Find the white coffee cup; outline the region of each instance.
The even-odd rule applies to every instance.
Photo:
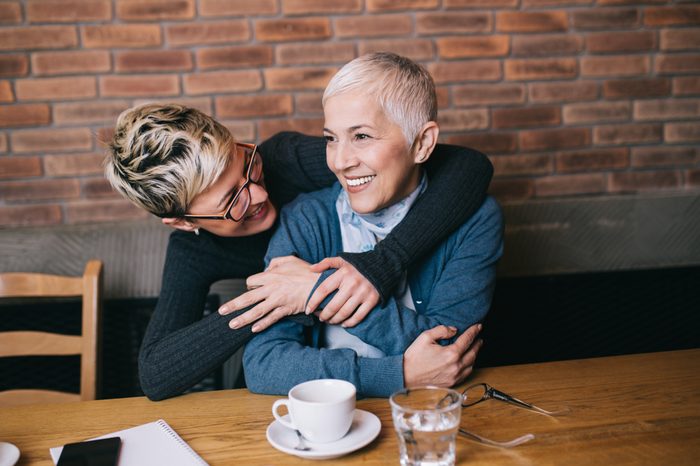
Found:
[[[343,380],[331,379],[320,379],[306,382],[296,385],[289,391],[287,399],[280,399],[275,401],[272,407],[273,416],[283,425],[291,429],[299,430],[306,439],[313,442],[325,443],[335,441],[346,435],[351,426],[354,414],[355,407],[356,387],[351,383]],[[278,408],[283,405],[287,406],[290,420],[284,419],[278,412]]]

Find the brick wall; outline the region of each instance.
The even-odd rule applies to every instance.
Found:
[[[285,128],[318,135],[323,122],[319,96],[329,78],[344,62],[369,51],[390,50],[409,56],[427,66],[438,84],[442,141],[471,146],[490,154],[497,172],[491,190],[503,203],[534,198],[700,189],[700,5],[692,1],[632,0],[44,0],[0,1],[0,227],[121,220],[144,217],[111,191],[101,175],[102,141],[109,137],[115,117],[126,107],[150,100],[177,101],[205,110],[223,122],[242,140],[258,141]]]

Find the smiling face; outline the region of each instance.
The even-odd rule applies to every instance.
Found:
[[[334,173],[347,193],[353,210],[361,214],[375,212],[396,203],[407,196],[416,189],[420,180],[421,172],[414,148],[408,146],[405,136],[400,127],[389,119],[375,98],[364,93],[354,91],[331,96],[324,104],[325,125],[324,132],[327,142],[327,164]]]
[[[247,189],[250,193],[250,203],[243,218],[237,222],[227,219],[191,219],[187,220],[173,219],[172,226],[187,230],[202,228],[216,235],[227,237],[248,236],[263,232],[272,227],[276,219],[277,213],[276,209],[269,199],[265,186],[263,178],[256,183],[250,182]],[[231,161],[216,181],[209,187],[195,197],[187,210],[191,213],[218,213],[224,211],[229,204],[233,196],[238,192],[245,182],[248,168],[246,164],[247,160],[240,153],[231,157]]]

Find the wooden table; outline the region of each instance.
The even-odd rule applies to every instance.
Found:
[[[458,464],[519,465],[585,464],[594,465],[648,464],[653,465],[700,464],[700,349],[691,350],[481,369],[470,377],[470,382],[484,381],[504,391],[545,408],[569,407],[572,411],[564,417],[551,418],[526,411],[495,400],[490,400],[463,410],[462,427],[496,440],[507,440],[531,431],[537,436],[532,442],[507,450],[485,446],[463,438],[458,439]],[[254,395],[244,390],[229,390],[188,395],[161,402],[150,402],[145,397],[52,405],[36,405],[0,409],[0,440],[15,443],[22,453],[19,465],[51,465],[48,448],[163,418],[211,465],[287,465],[320,463],[280,453],[267,443],[264,430],[272,420],[271,405],[278,397]],[[382,420],[382,431],[375,441],[359,451],[325,464],[398,465],[398,447],[391,420],[389,402],[385,399],[358,400],[358,407],[373,412]]]

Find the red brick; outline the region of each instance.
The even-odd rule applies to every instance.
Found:
[[[606,56],[594,57],[590,56],[581,58],[581,75],[587,77],[626,76],[644,75],[648,74],[650,67],[649,57],[645,55],[623,55],[621,56]]]
[[[0,55],[0,77],[18,77],[27,75],[28,71],[28,60],[26,55],[14,54],[8,55]]]
[[[551,150],[575,148],[590,145],[590,130],[587,128],[564,128],[560,129],[532,130],[519,132],[519,143],[521,151],[536,151]]]
[[[660,49],[666,51],[691,50],[696,50],[700,48],[700,29],[695,28],[693,29],[666,29],[660,31]]]
[[[563,109],[564,123],[567,125],[587,123],[593,123],[630,120],[631,106],[629,102],[595,102],[593,103],[578,103],[565,105]]]
[[[22,22],[22,15],[21,8],[19,2],[2,2],[0,5],[0,24],[18,24]]]
[[[195,0],[117,0],[116,5],[116,9],[117,17],[123,20],[132,21],[153,21],[184,20],[193,19],[195,16]]]
[[[86,199],[105,198],[121,199],[121,196],[113,189],[108,181],[103,177],[99,178],[91,178],[83,180],[81,187],[81,192]]]
[[[609,181],[609,191],[614,192],[632,192],[663,189],[676,188],[680,187],[681,183],[681,177],[679,173],[675,171],[641,171],[637,172],[623,172],[611,173]]]
[[[454,131],[468,131],[488,128],[489,124],[489,115],[487,109],[462,110],[449,109],[439,112],[438,120],[441,131],[447,132]]]
[[[419,34],[426,35],[430,35],[448,33],[487,33],[492,31],[493,27],[492,15],[485,13],[451,12],[445,13],[441,12],[433,13],[416,13],[416,29]]]
[[[553,7],[572,6],[591,5],[593,2],[593,0],[523,0],[522,4],[524,8],[536,8]],[[636,0],[637,2],[640,0]]]
[[[180,91],[179,81],[177,75],[133,75],[129,76],[101,76],[99,84],[101,97],[125,97],[148,96],[172,96],[179,95]]]
[[[679,119],[696,118],[700,116],[700,99],[665,99],[663,100],[648,100],[636,101],[634,104],[634,118],[637,120],[670,120]]]
[[[96,89],[96,81],[94,77],[62,77],[58,78],[38,78],[18,80],[15,83],[15,89],[18,100],[64,100],[88,98],[97,96]]]
[[[243,16],[272,15],[278,13],[277,4],[277,0],[238,0],[234,1],[228,0],[200,0],[200,14],[203,16],[211,16],[215,17],[228,16]]]
[[[428,70],[437,84],[441,84],[455,82],[483,81],[492,81],[501,80],[502,74],[499,60],[468,60],[470,61],[442,62],[433,63],[428,66]]]
[[[653,167],[676,166],[685,166],[694,165],[700,162],[700,154],[692,147],[686,147],[663,145],[662,146],[644,147],[636,147],[632,148],[632,167]]]
[[[517,148],[517,138],[516,133],[505,133],[488,132],[484,133],[477,133],[448,136],[446,139],[446,143],[470,147],[476,149],[487,154],[502,154],[515,152]]]
[[[14,95],[9,81],[0,81],[0,103],[7,103],[14,102]]]
[[[412,17],[407,15],[375,15],[373,16],[361,16],[341,17],[334,20],[334,28],[336,37],[342,38],[353,37],[394,36],[402,36],[409,35],[413,30],[413,26]]]
[[[192,95],[211,94],[233,92],[248,92],[262,89],[263,83],[259,70],[245,70],[243,71],[228,71],[201,73],[186,75],[183,78],[183,82],[185,93]]]
[[[512,39],[512,50],[514,56],[530,56],[535,57],[539,56],[548,57],[560,55],[578,55],[583,49],[583,40],[580,35],[570,34],[547,34],[545,35],[515,35]]]
[[[564,173],[588,171],[599,171],[625,168],[629,166],[629,150],[626,148],[606,148],[604,149],[593,149],[579,150],[567,152],[560,152],[555,155],[556,171],[560,173]]]
[[[681,77],[673,78],[673,95],[691,95],[700,94],[700,77],[696,76],[692,76],[690,77]]]
[[[455,8],[459,9],[466,8],[483,8],[487,9],[506,8],[513,8],[517,6],[519,0],[444,0],[444,6],[448,9]]]
[[[366,0],[367,6],[367,10],[374,13],[379,12],[405,10],[436,9],[439,5],[439,0]],[[302,2],[305,0],[296,0]]]
[[[700,187],[700,169],[696,170],[688,170],[686,173],[686,186],[690,187],[694,187],[696,188]]]
[[[55,124],[60,125],[86,124],[90,125],[98,123],[111,123],[115,122],[120,113],[130,107],[130,103],[125,100],[116,101],[112,100],[97,100],[99,101],[74,103],[60,103],[54,105],[54,111],[53,115]]]
[[[657,142],[661,141],[661,137],[662,129],[660,124],[623,124],[619,125],[606,125],[593,128],[593,140],[596,145],[619,145],[650,142]]]
[[[77,198],[79,195],[79,186],[77,180],[69,179],[57,179],[51,180],[0,182],[0,199],[7,201],[44,200]]]
[[[535,180],[535,192],[538,197],[565,196],[567,195],[590,194],[594,194],[601,193],[606,191],[606,174],[594,174],[559,175],[540,178]]]
[[[276,63],[281,65],[300,64],[324,64],[336,62],[343,64],[355,58],[355,51],[353,43],[319,42],[320,43],[292,44],[281,44],[276,46]]]
[[[108,21],[112,19],[111,4],[110,0],[44,0],[40,1],[29,1],[26,5],[26,11],[28,22],[33,23],[68,23],[89,22]]]
[[[577,77],[577,61],[573,58],[560,58],[558,59],[516,59],[506,60],[505,65],[505,76],[506,80],[534,80],[557,79],[565,79]]]
[[[451,107],[450,100],[450,92],[449,87],[445,86],[436,86],[436,94],[438,109],[446,109]]]
[[[260,120],[258,124],[259,129],[258,131],[259,139],[264,140],[281,131],[295,131],[309,135],[322,136],[323,118],[294,118],[292,119],[272,119]]]
[[[266,89],[273,90],[323,90],[338,69],[334,67],[302,67],[298,68],[272,68],[264,70],[264,78],[266,85]]]
[[[126,220],[150,218],[150,215],[144,210],[138,208],[127,201],[123,200],[92,200],[88,202],[76,202],[67,204],[64,209],[66,213],[66,223],[71,224],[75,224],[101,222],[112,222],[120,220]]]
[[[25,105],[0,106],[0,127],[10,127],[33,126],[46,125],[50,123],[50,115],[49,106],[45,104],[23,104]]]
[[[114,52],[115,58],[115,71],[121,73],[146,72],[179,71],[185,71],[193,69],[193,63],[191,52],[187,50],[140,50],[134,51]]]
[[[99,25],[81,26],[82,43],[85,48],[145,48],[159,46],[162,44],[161,30],[159,24],[105,24]]]
[[[604,96],[609,99],[626,98],[634,98],[657,97],[669,95],[671,88],[671,84],[669,79],[661,78],[645,78],[643,79],[635,79],[611,80],[604,82],[603,87]]]
[[[61,209],[59,205],[24,205],[22,206],[0,207],[0,226],[6,227],[39,226],[56,225],[61,223],[62,219]]]
[[[0,179],[22,178],[39,176],[42,175],[41,162],[40,157],[35,156],[25,157],[20,157],[6,156],[4,157],[0,157]]]
[[[506,201],[520,200],[527,199],[534,197],[534,193],[535,189],[533,180],[529,179],[494,179],[490,184],[489,191],[487,191],[501,202]]]
[[[644,21],[644,25],[657,27],[662,26],[695,25],[700,23],[700,6],[694,5],[675,5],[666,7],[650,7],[645,9]]]
[[[109,51],[82,51],[37,52],[32,54],[31,59],[33,73],[38,76],[63,75],[70,74],[86,74],[107,72],[111,70],[111,60]]]
[[[44,157],[44,168],[46,175],[55,177],[97,174],[103,175],[103,167],[104,155],[100,154],[65,154],[63,155],[48,155]]]
[[[233,136],[239,141],[244,141],[251,142],[256,140],[255,135],[256,133],[254,121],[248,120],[246,121],[239,121],[229,122],[223,121],[222,124],[227,127]]]
[[[677,74],[700,73],[700,55],[692,54],[675,54],[673,55],[658,55],[655,60],[655,72],[662,74]]]
[[[439,54],[441,58],[448,58],[489,57],[495,57],[504,56],[509,53],[509,36],[503,35],[483,35],[481,36],[449,37],[441,38],[436,39]]]
[[[581,30],[629,29],[639,27],[640,19],[639,11],[635,8],[590,8],[586,9],[575,10],[571,13],[573,28]]]
[[[321,115],[323,114],[322,97],[322,92],[312,92],[310,93],[303,93],[295,95],[294,102],[294,106],[296,113]]]
[[[586,36],[586,43],[588,51],[592,53],[609,53],[632,52],[646,52],[655,50],[656,46],[655,32],[651,31],[626,31],[622,32],[611,32],[591,33]]]
[[[452,91],[454,105],[460,107],[490,105],[517,104],[521,104],[525,102],[525,87],[521,84],[487,84],[483,85],[471,85],[455,86]]]
[[[515,12],[505,11],[496,13],[496,30],[503,32],[539,32],[566,31],[568,28],[568,19],[566,11],[521,12]]]
[[[330,21],[326,18],[316,17],[307,17],[309,18],[281,19],[260,19],[255,22],[255,35],[257,40],[265,42],[274,41],[287,41],[327,39],[331,37]]]
[[[493,109],[493,127],[498,129],[509,128],[524,128],[557,125],[561,123],[561,112],[559,107],[551,107],[533,107]]]
[[[700,142],[700,122],[694,121],[694,122],[670,123],[664,124],[664,141],[674,143],[693,142]]]
[[[201,49],[196,51],[196,59],[198,66],[201,70],[209,70],[213,69],[251,67],[267,66],[272,64],[272,47],[264,45],[255,45],[251,46],[227,47]]]
[[[217,118],[244,118],[262,116],[277,116],[288,115],[292,113],[292,97],[288,94],[266,94],[262,95],[230,96],[216,97],[215,102]]]
[[[246,20],[228,20],[230,21],[207,22],[196,22],[181,24],[167,25],[165,31],[166,42],[172,47],[185,46],[194,46],[208,44],[221,44],[235,42],[242,42],[251,39],[251,30]]]
[[[73,47],[77,46],[78,40],[75,28],[72,26],[31,26],[33,27],[11,28],[0,29],[0,50],[29,50],[50,48],[51,49]]]
[[[0,153],[2,153],[7,152],[8,148],[7,141],[7,135],[4,133],[0,133]]]
[[[527,155],[501,155],[490,157],[494,167],[494,176],[532,175],[543,175],[552,173],[552,161],[551,156],[544,154],[529,154]]]
[[[324,13],[331,14],[354,13],[359,13],[362,8],[362,0],[335,0],[331,2],[324,0],[282,0],[282,12],[286,15],[300,15]]]
[[[576,81],[574,82],[529,83],[529,97],[532,102],[543,103],[577,101],[586,101],[598,99],[598,83],[591,81]]]
[[[435,56],[434,45],[432,40],[428,39],[398,39],[384,39],[361,41],[358,46],[359,50],[359,55],[375,52],[385,51],[389,50],[419,62],[421,61],[432,60]]]
[[[600,5],[611,6],[628,5],[651,4],[660,4],[669,3],[669,0],[608,0],[599,0],[596,2]]]
[[[12,147],[15,153],[43,152],[49,151],[54,152],[67,152],[79,150],[88,150],[92,149],[92,135],[90,130],[86,128],[73,128],[69,129],[48,129],[16,131],[10,134]]]

